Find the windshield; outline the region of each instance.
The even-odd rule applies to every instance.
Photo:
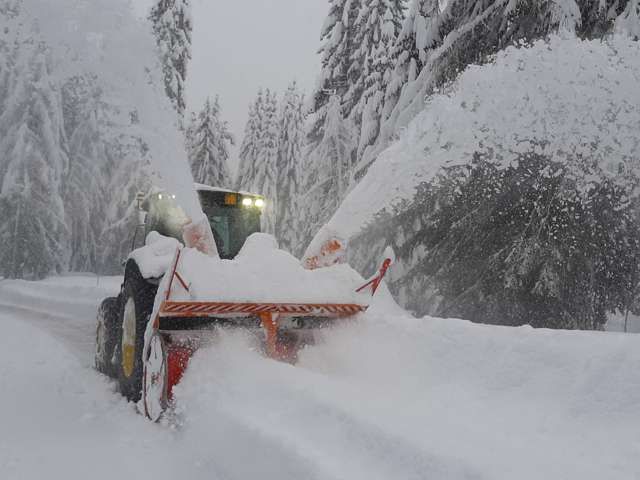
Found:
[[[236,256],[244,244],[246,238],[252,234],[260,231],[260,210],[255,207],[241,207],[238,197],[235,204],[225,205],[225,195],[218,192],[199,192],[202,207],[210,222],[219,253],[221,258],[230,259]]]
[[[232,259],[238,254],[248,236],[260,231],[260,209],[254,206],[248,207],[242,206],[242,196],[239,194],[215,191],[198,191],[202,208],[210,223],[220,257],[224,259]],[[150,196],[146,206],[148,213],[146,223],[146,232],[155,231],[165,236],[172,237],[182,241],[182,227],[188,220],[185,214],[170,195],[160,193]]]

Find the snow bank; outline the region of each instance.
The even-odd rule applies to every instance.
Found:
[[[412,121],[396,143],[380,155],[367,174],[347,197],[329,223],[329,228],[347,239],[356,234],[380,211],[402,200],[412,199],[419,183],[431,180],[442,167],[469,163],[474,152],[492,152],[506,165],[515,160],[519,154],[530,151],[551,156],[558,160],[574,158],[582,154],[598,160],[602,168],[616,174],[619,164],[635,162],[630,168],[637,168],[637,155],[640,150],[640,90],[640,44],[624,36],[616,36],[606,41],[596,40],[590,41],[554,36],[547,42],[539,41],[528,47],[510,47],[499,53],[492,64],[468,67],[450,90],[430,97],[423,112]]]
[[[234,260],[223,260],[206,256],[196,250],[187,248],[183,249],[178,270],[181,275],[189,284],[189,293],[185,292],[179,284],[174,282],[171,298],[175,300],[246,302],[294,303],[354,303],[368,305],[371,298],[369,293],[355,293],[356,289],[364,284],[365,280],[347,265],[337,265],[332,267],[311,271],[303,269],[298,260],[287,252],[278,249],[276,241],[271,235],[256,233],[249,237],[242,249]]]

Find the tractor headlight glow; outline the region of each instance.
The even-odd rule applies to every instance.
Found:
[[[244,198],[242,201],[242,205],[246,207],[250,207],[253,206],[253,200],[250,198]]]
[[[256,199],[255,202],[255,206],[261,208],[263,208],[265,205],[265,201],[262,199]]]

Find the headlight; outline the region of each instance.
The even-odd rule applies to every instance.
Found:
[[[265,201],[262,199],[256,199],[255,202],[255,206],[261,208],[263,208],[265,205]]]
[[[158,194],[158,199],[162,200],[163,199],[163,195],[162,194]]]
[[[249,207],[253,205],[253,200],[250,198],[244,198],[242,202],[242,205],[246,207]]]

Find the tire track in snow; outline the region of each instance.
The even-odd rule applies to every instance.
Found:
[[[92,364],[95,339],[95,321],[98,307],[102,299],[111,294],[118,283],[118,278],[107,278],[101,286],[90,286],[85,282],[86,278],[61,277],[40,282],[12,281],[0,283],[0,311],[8,315],[19,317],[63,342],[68,349],[86,365]]]
[[[68,351],[78,358],[85,365],[90,364],[92,360],[95,341],[95,327],[91,326],[84,322],[79,322],[71,317],[66,316],[44,311],[40,309],[12,304],[1,300],[0,305],[0,313],[11,316],[18,317],[55,338],[61,341]]]

